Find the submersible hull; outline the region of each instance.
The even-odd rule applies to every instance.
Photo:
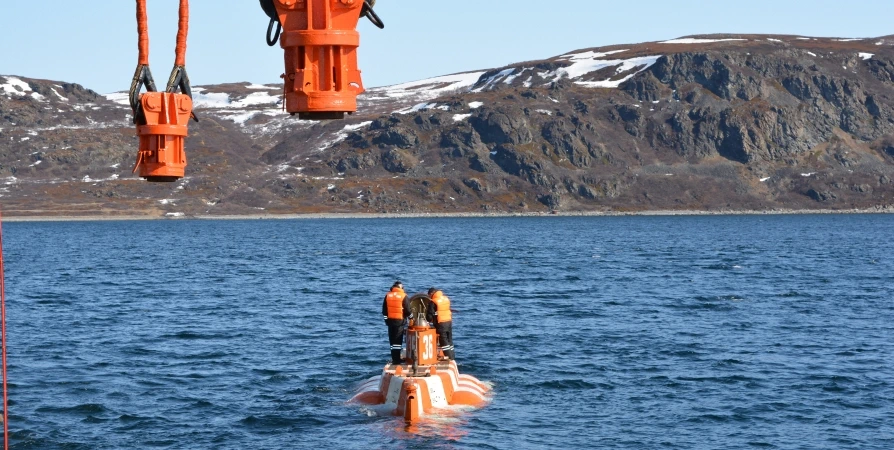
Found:
[[[456,362],[452,360],[442,360],[430,365],[416,366],[415,371],[412,364],[386,364],[381,375],[370,378],[361,384],[351,402],[369,405],[381,405],[393,415],[404,417],[407,422],[415,422],[442,409],[462,405],[474,407],[480,407],[486,404],[488,400],[487,394],[490,389],[487,385],[472,376],[459,373]]]

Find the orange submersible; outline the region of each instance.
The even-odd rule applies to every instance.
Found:
[[[437,349],[438,335],[426,317],[431,299],[423,294],[416,294],[409,301],[410,312],[408,326],[405,333],[407,346],[404,361],[400,364],[386,363],[382,373],[363,382],[350,402],[371,405],[377,405],[394,416],[402,416],[409,423],[415,422],[440,410],[446,410],[453,406],[482,407],[489,401],[488,393],[491,387],[472,376],[459,373],[456,362],[447,358]]]

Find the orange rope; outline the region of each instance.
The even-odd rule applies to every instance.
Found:
[[[146,5],[146,0],[136,0],[137,10],[136,16],[137,18],[139,41],[138,39],[139,55],[138,65],[149,65],[149,44],[148,21],[148,17]]]
[[[138,64],[143,65],[149,65],[149,46],[148,15],[147,11],[146,0],[136,0],[137,12],[138,33],[139,37],[138,41],[139,57]],[[189,4],[188,0],[180,0],[178,31],[176,44],[175,57],[175,65],[180,66],[185,66],[188,30],[189,18]]]
[[[189,18],[189,4],[188,0],[180,0],[178,32],[177,36],[176,53],[175,66],[185,66],[187,41]]]

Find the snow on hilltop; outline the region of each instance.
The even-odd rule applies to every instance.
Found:
[[[4,76],[5,83],[0,84],[0,93],[2,93],[13,96],[23,96],[32,91],[29,85],[18,78],[9,76]]]
[[[426,109],[439,108],[437,104],[430,101],[446,94],[479,93],[498,89],[502,86],[545,87],[563,79],[568,79],[581,86],[591,88],[617,88],[624,82],[655,63],[662,55],[638,56],[627,58],[606,58],[611,55],[628,51],[626,50],[615,50],[606,52],[588,51],[567,54],[555,58],[557,68],[551,69],[539,69],[540,63],[534,63],[530,66],[510,67],[495,71],[465,73],[433,78],[392,86],[371,89],[367,94],[366,101],[405,99],[412,99],[416,104],[392,111],[402,114]],[[599,75],[603,69],[614,68],[610,73]]]
[[[681,52],[730,47],[785,46],[804,49],[808,55],[817,55],[809,50],[826,45],[854,47],[854,54],[865,61],[875,56],[871,49],[883,45],[892,45],[891,39],[832,38],[774,35],[710,35],[684,37],[657,42],[578,50],[548,59],[517,64],[495,69],[460,73],[434,77],[392,85],[370,88],[358,98],[358,111],[362,114],[404,114],[429,109],[447,109],[446,103],[437,103],[437,99],[448,96],[492,91],[511,86],[528,88],[545,87],[564,80],[585,88],[602,89],[614,89],[655,64],[662,56]],[[272,120],[297,122],[283,111],[281,85],[267,85],[248,83],[231,83],[211,86],[196,86],[193,91],[196,108],[204,113],[245,126],[261,114]],[[6,77],[6,82],[0,85],[0,94],[11,96],[40,95],[32,92],[27,83],[13,77]],[[112,93],[105,97],[122,106],[128,106],[127,93]]]
[[[562,79],[569,79],[581,86],[593,88],[616,88],[629,79],[654,64],[661,55],[612,58],[606,57],[628,50],[616,50],[605,52],[588,51],[563,55],[556,58],[562,67],[558,67],[553,70],[542,70],[535,67],[511,67],[492,73],[488,71],[475,71],[435,77],[387,86],[370,88],[357,99],[361,110],[371,110],[377,113],[407,113],[438,107],[430,101],[448,95],[490,91],[505,85],[520,84],[526,87],[547,86]],[[196,109],[212,110],[215,116],[242,124],[261,113],[273,116],[281,116],[285,114],[282,110],[281,87],[241,83],[215,86],[197,86],[192,88]],[[114,93],[105,95],[110,100],[122,105],[128,105],[127,93]],[[595,77],[591,74],[607,68],[616,68],[604,77]]]
[[[570,66],[556,70],[556,80],[565,77],[576,80],[590,73],[610,67],[616,67],[613,76],[605,80],[575,81],[578,85],[594,88],[617,88],[624,82],[628,80],[638,73],[648,68],[657,62],[660,56],[648,56],[625,59],[602,59],[612,54],[625,52],[625,49],[601,53],[591,51],[561,56],[572,62]],[[627,73],[623,78],[613,79],[616,75]]]
[[[364,95],[368,101],[385,100],[391,100],[412,97],[417,100],[425,97],[434,98],[447,94],[466,90],[477,83],[484,71],[441,76],[384,87],[370,88]]]

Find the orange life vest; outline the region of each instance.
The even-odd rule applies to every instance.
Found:
[[[395,287],[386,295],[387,313],[388,319],[393,319],[404,320],[403,301],[406,296],[405,292],[400,288]]]
[[[437,318],[438,323],[442,323],[447,322],[452,320],[452,317],[450,307],[450,301],[448,297],[444,295],[442,291],[437,291],[432,295],[431,299],[437,306]]]

